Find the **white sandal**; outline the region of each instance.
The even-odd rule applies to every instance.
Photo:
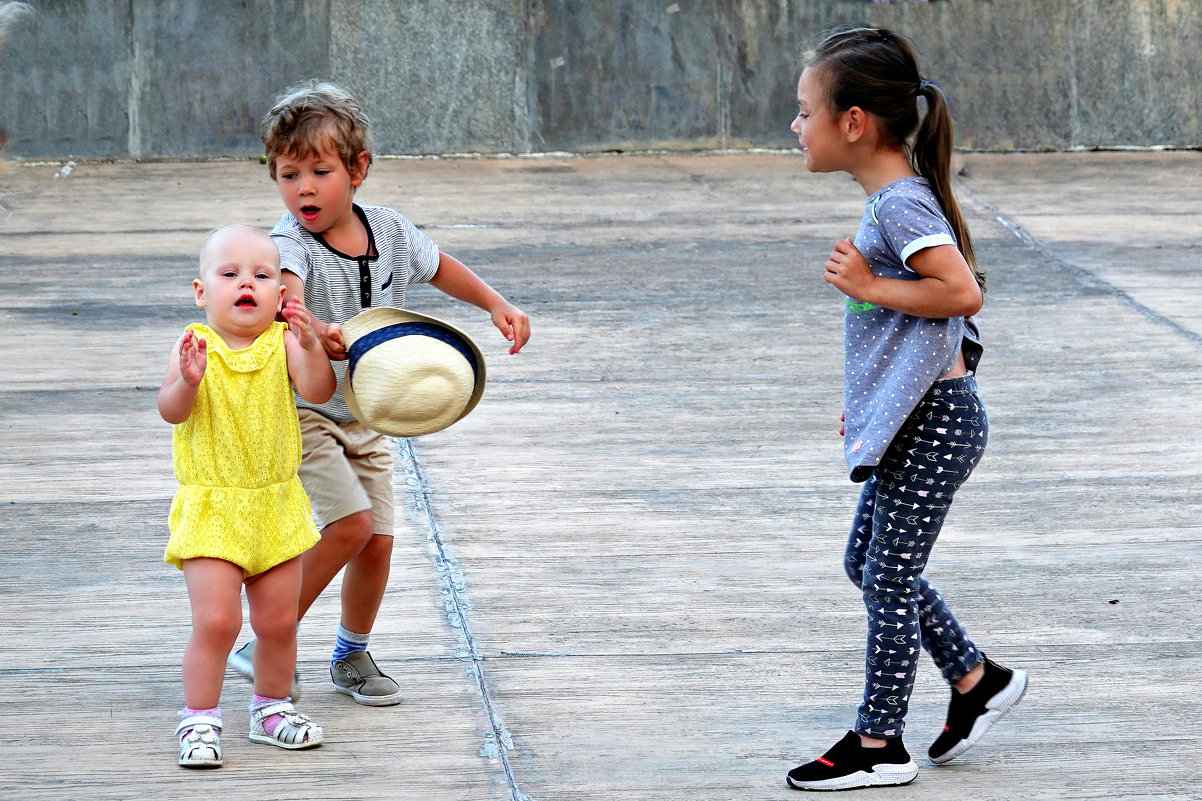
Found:
[[[190,729],[180,741],[178,765],[188,767],[218,767],[223,765],[222,749],[220,744],[221,718],[206,715],[196,715],[183,719],[176,728],[175,734],[178,739],[183,732]]]
[[[271,745],[290,750],[304,749],[320,745],[323,740],[323,731],[321,727],[314,724],[308,716],[297,712],[293,704],[287,701],[282,701],[259,708],[251,714],[249,738],[252,742]],[[277,714],[282,716],[283,720],[273,733],[268,733],[263,724],[266,719]]]

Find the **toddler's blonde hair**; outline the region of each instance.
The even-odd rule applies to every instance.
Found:
[[[213,241],[222,233],[232,230],[243,230],[264,237],[275,247],[275,242],[267,232],[255,225],[240,223],[229,223],[211,229],[206,236],[198,255],[198,262],[197,277],[203,281],[205,277],[205,272],[207,267],[213,266],[211,253]],[[278,247],[276,265],[278,272]]]

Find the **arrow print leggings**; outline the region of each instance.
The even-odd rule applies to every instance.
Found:
[[[863,488],[843,561],[848,577],[862,590],[868,618],[865,689],[854,730],[861,735],[889,739],[902,735],[920,647],[930,653],[946,681],[955,683],[983,659],[939,594],[922,574],[955,493],[979,462],[988,438],[988,419],[973,375],[937,380],[907,420]]]

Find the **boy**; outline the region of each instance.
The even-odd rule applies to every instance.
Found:
[[[300,473],[322,540],[303,555],[298,621],[343,566],[341,619],[329,670],[336,690],[363,704],[375,707],[399,703],[402,695],[397,683],[380,671],[366,648],[387,585],[393,541],[392,442],[356,421],[346,407],[342,387],[347,359],[340,325],[365,308],[380,306],[404,307],[406,287],[426,281],[452,297],[484,309],[511,345],[510,354],[517,354],[531,336],[528,317],[391,208],[355,205],[353,195],[366,177],[371,161],[368,120],[350,94],[331,84],[313,81],[292,87],[265,116],[261,130],[270,172],[287,210],[271,233],[280,251],[286,296],[302,297],[313,319],[312,324],[334,364],[339,389],[329,402],[315,405],[297,397],[303,452]],[[239,674],[252,676],[253,640],[228,659]],[[300,691],[294,680],[293,699]]]

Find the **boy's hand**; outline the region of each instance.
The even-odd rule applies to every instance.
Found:
[[[341,326],[337,324],[329,324],[319,336],[323,346],[328,356],[332,360],[346,360],[348,356],[346,350],[345,342],[343,338]]]
[[[179,362],[180,375],[186,384],[194,387],[199,385],[205,373],[207,366],[207,344],[205,339],[198,338],[193,330],[188,330],[181,341],[179,350],[180,364]]]
[[[309,350],[319,345],[319,339],[312,325],[308,311],[299,297],[294,295],[288,298],[284,304],[281,313],[290,328],[293,332],[302,348]]]
[[[528,316],[513,304],[504,301],[490,312],[492,321],[506,339],[513,343],[508,353],[517,354],[530,338],[530,325]]]
[[[866,301],[870,286],[877,278],[864,257],[849,237],[837,242],[825,265],[824,279],[850,298],[857,301]]]

